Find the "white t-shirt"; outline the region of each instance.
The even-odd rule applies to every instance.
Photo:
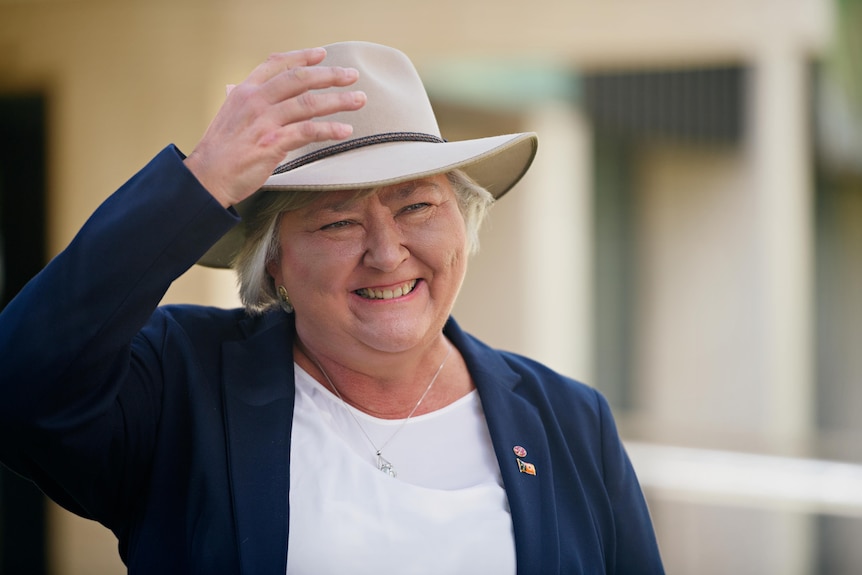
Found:
[[[290,512],[287,575],[369,574],[373,573],[502,575],[515,573],[515,553],[510,511],[479,398],[476,391],[437,411],[411,418],[382,451],[398,472],[395,479],[378,470],[375,451],[347,409],[351,410],[375,445],[381,446],[402,426],[403,420],[381,420],[346,405],[299,367],[295,365],[296,395],[290,458]]]

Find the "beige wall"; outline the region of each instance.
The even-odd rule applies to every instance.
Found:
[[[738,149],[653,146],[643,151],[638,161],[640,176],[638,231],[638,276],[641,282],[636,309],[640,311],[634,323],[639,333],[635,370],[640,376],[639,401],[651,415],[651,432],[663,438],[684,436],[699,446],[718,443],[729,448],[734,442],[722,430],[720,439],[709,436],[727,427],[738,432],[737,447],[745,446],[757,433],[765,398],[757,395],[760,359],[758,336],[746,328],[757,311],[755,296],[757,262],[751,248],[758,224],[753,208],[755,200],[745,156]],[[741,396],[750,399],[745,405],[738,402]]]

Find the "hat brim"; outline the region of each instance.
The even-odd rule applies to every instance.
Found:
[[[451,142],[393,142],[358,148],[318,160],[283,173],[271,175],[260,191],[331,191],[376,188],[461,169],[497,199],[509,191],[524,175],[534,159],[537,149],[537,136],[533,133],[522,133]],[[244,240],[244,227],[241,222],[224,236],[197,262],[201,265],[217,268],[230,268]],[[253,204],[254,195],[234,207],[243,218]]]

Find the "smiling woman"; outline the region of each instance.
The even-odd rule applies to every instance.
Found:
[[[37,276],[0,316],[0,459],[68,508],[112,528],[130,573],[377,573],[382,568],[415,573],[584,573],[655,574],[663,569],[646,504],[604,397],[528,358],[492,349],[463,331],[451,316],[487,208],[520,181],[536,153],[536,134],[526,133],[464,141],[443,140],[421,81],[407,57],[392,48],[360,41],[273,55],[235,88],[189,157],[169,146],[101,206],[67,249]],[[193,263],[237,269],[244,309],[224,310],[192,305],[158,306],[167,288]]]
[[[454,191],[445,175],[386,186],[357,200],[351,192],[331,192],[305,209],[282,214],[279,226],[279,257],[269,262],[268,271],[275,285],[283,286],[296,312],[296,332],[306,351],[310,349],[331,374],[344,370],[372,378],[394,408],[393,417],[406,412],[399,404],[406,406],[421,393],[425,377],[448,347],[442,333],[466,271],[467,249],[465,226]],[[444,407],[438,402],[455,400],[471,390],[468,377],[443,377],[440,381],[452,383],[452,389],[440,384],[426,402],[425,409]],[[396,298],[391,295],[405,285],[413,287]],[[345,383],[341,392],[350,397],[353,384]],[[382,384],[391,380],[391,388]]]
[[[278,257],[280,247],[278,239],[280,216],[285,213],[304,209],[321,197],[320,192],[298,191],[289,194],[263,191],[251,199],[244,208],[244,242],[236,250],[231,266],[237,271],[241,299],[249,313],[259,313],[280,304],[280,299],[266,264]],[[450,185],[455,194],[465,225],[468,253],[476,253],[479,248],[479,230],[494,200],[493,196],[461,170],[456,169],[446,174]],[[375,188],[357,189],[346,197],[357,200],[376,192]],[[209,261],[209,255],[201,261],[206,265],[220,265],[215,261]],[[221,255],[220,259],[227,259],[232,256]]]

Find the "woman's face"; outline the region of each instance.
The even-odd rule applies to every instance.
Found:
[[[454,191],[445,174],[383,188],[365,197],[355,198],[355,192],[327,192],[305,209],[284,213],[280,222],[280,259],[267,268],[277,285],[284,285],[295,309],[297,330],[304,343],[318,349],[326,346],[331,354],[366,349],[389,352],[405,351],[432,341],[438,335],[450,313],[465,274],[467,254],[465,226]]]

